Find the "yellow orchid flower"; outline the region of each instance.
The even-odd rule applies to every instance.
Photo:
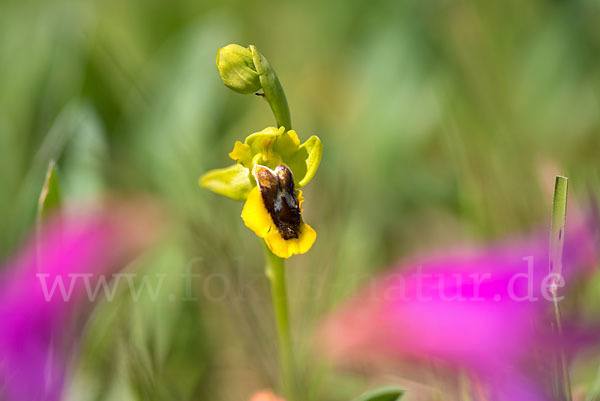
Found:
[[[244,142],[236,141],[233,151],[228,155],[237,163],[227,168],[212,170],[200,178],[200,185],[215,192],[233,199],[246,201],[241,216],[245,224],[264,240],[272,253],[281,258],[288,258],[293,255],[305,253],[310,249],[316,238],[316,231],[303,221],[301,204],[304,200],[300,188],[306,185],[316,173],[320,162],[322,151],[322,144],[318,136],[313,136],[302,144],[294,130],[287,131],[283,128],[268,127],[247,137]]]

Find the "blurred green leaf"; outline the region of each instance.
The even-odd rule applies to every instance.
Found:
[[[43,221],[49,215],[60,208],[61,202],[61,197],[60,186],[56,168],[56,164],[53,160],[49,163],[44,184],[42,188],[38,203],[38,222]]]
[[[101,196],[105,189],[105,174],[104,169],[109,160],[107,139],[105,129],[96,109],[88,101],[77,101],[72,110],[72,130],[61,159],[61,176],[63,183],[63,192],[69,201],[89,201]]]
[[[404,390],[397,387],[384,387],[377,389],[365,393],[352,401],[396,401],[400,399],[404,393]]]

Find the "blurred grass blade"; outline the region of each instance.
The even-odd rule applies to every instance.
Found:
[[[404,393],[404,390],[397,387],[384,387],[367,392],[352,401],[396,401],[400,399]]]
[[[47,218],[53,212],[59,209],[61,204],[61,199],[60,186],[55,162],[52,159],[49,163],[45,179],[38,202],[38,209],[37,214],[38,224]]]
[[[562,176],[556,176],[555,181],[552,209],[549,252],[549,270],[550,274],[562,275],[562,256],[565,232],[568,179]],[[571,386],[567,361],[565,353],[563,349],[559,347],[556,351],[557,370],[556,371],[555,390],[559,399],[567,401],[572,401]],[[553,297],[556,331],[559,337],[562,335],[562,329],[561,316],[557,293],[558,287],[558,276],[554,276],[550,289]]]
[[[561,176],[556,176],[552,210],[551,225],[550,250],[550,273],[562,274],[562,256],[564,241],[566,217],[567,194],[568,188],[568,178]]]

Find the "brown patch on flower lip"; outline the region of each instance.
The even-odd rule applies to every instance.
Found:
[[[265,206],[279,232],[285,240],[299,237],[301,222],[301,216],[299,203],[296,195],[292,172],[286,165],[279,165],[274,171],[266,167],[257,165],[254,169],[254,174]]]

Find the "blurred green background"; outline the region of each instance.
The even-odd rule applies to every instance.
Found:
[[[305,191],[305,219],[319,232],[317,241],[310,253],[289,260],[289,275],[295,342],[306,373],[308,400],[347,400],[367,386],[361,379],[325,372],[311,352],[311,333],[318,318],[369,276],[405,255],[428,251],[460,241],[486,241],[538,227],[549,219],[550,190],[555,173],[570,176],[572,196],[598,195],[600,142],[600,4],[597,0],[484,2],[460,0],[382,1],[168,1],[143,0],[1,1],[0,8],[0,257],[8,258],[25,238],[35,219],[36,203],[49,159],[56,159],[66,203],[94,200],[104,193],[141,194],[160,200],[167,209],[173,226],[165,240],[130,267],[151,275],[168,274],[158,300],[132,301],[124,287],[114,302],[101,304],[90,318],[80,353],[73,358],[68,400],[245,400],[253,390],[276,384],[276,341],[260,245],[239,218],[242,205],[197,187],[198,177],[209,169],[230,165],[227,155],[235,141],[274,123],[267,104],[258,96],[241,96],[223,87],[215,66],[216,49],[230,43],[255,44],[275,67],[287,95],[295,128],[302,140],[316,133],[325,145],[319,173]],[[194,280],[195,302],[181,301],[188,290],[180,276],[189,268],[202,277]]]

